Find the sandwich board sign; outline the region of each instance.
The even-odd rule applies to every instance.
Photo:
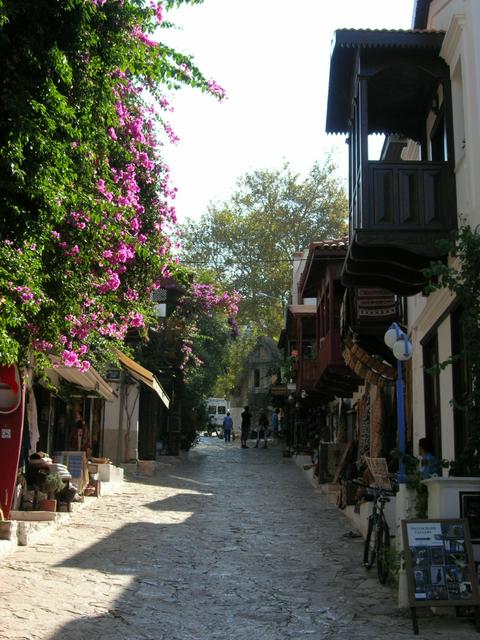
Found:
[[[441,607],[441,606],[474,608],[477,631],[480,630],[479,608],[480,604],[477,579],[468,523],[467,519],[430,519],[428,520],[402,520],[402,527],[408,588],[409,604],[411,609],[414,632],[418,635],[418,624],[416,614],[416,607]]]

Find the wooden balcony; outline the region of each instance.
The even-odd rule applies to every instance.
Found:
[[[342,282],[347,286],[382,287],[403,295],[409,295],[420,292],[427,283],[423,271],[432,261],[446,258],[447,252],[439,242],[447,239],[456,225],[457,214],[456,209],[455,180],[449,162],[392,162],[368,161],[365,182],[360,172],[351,197],[351,242],[342,273]]]
[[[319,375],[319,371],[320,365],[316,358],[311,359],[304,359],[300,360],[297,372],[297,376],[298,384],[299,388],[314,388]]]
[[[336,396],[343,397],[350,397],[359,384],[361,384],[361,380],[345,363],[341,350],[340,331],[336,329],[326,334],[317,347],[316,357],[312,359],[301,359],[298,364],[297,389],[314,389],[327,401]]]
[[[358,219],[354,220],[354,229],[386,230],[421,231],[427,230],[449,232],[457,219],[454,210],[455,200],[452,196],[455,192],[455,182],[448,162],[419,161],[413,162],[393,162],[369,161],[367,165],[367,181],[368,195],[367,206],[361,211]],[[425,247],[424,252],[429,250]]]
[[[341,29],[336,32],[331,62],[327,117],[327,131],[333,133],[347,133],[349,145],[349,164],[350,223],[349,248],[342,273],[342,284],[351,287],[381,287],[403,296],[420,292],[427,283],[423,271],[432,261],[446,258],[448,251],[437,242],[447,239],[457,223],[456,196],[454,170],[455,162],[450,69],[441,55],[444,33],[431,31],[367,30]],[[401,160],[401,154],[391,153],[388,144],[383,148],[381,161],[369,160],[369,138],[370,134],[384,134],[387,140],[393,136],[404,140],[409,152],[416,148],[419,161]]]

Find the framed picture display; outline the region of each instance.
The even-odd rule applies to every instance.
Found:
[[[402,525],[409,600],[415,633],[419,633],[415,609],[419,607],[458,606],[475,607],[478,631],[478,608],[480,604],[477,581],[469,528],[468,519],[434,519],[430,520],[403,520]]]

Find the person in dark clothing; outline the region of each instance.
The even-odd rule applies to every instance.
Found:
[[[258,422],[257,434],[257,438],[255,447],[258,448],[259,442],[262,436],[264,441],[263,448],[267,448],[267,432],[269,424],[267,416],[264,410],[261,412]]]
[[[243,411],[241,415],[241,448],[248,448],[246,443],[250,432],[252,414],[250,412],[248,406],[245,406]]]
[[[274,439],[278,439],[279,435],[279,417],[280,409],[276,408],[272,414],[271,421]]]
[[[88,457],[91,452],[91,448],[90,431],[83,418],[82,414],[78,410],[75,414],[76,421],[73,426],[71,434],[71,449],[77,451],[85,451]]]
[[[420,470],[421,479],[425,479],[434,476],[441,476],[442,474],[441,465],[433,452],[433,446],[429,438],[424,437],[419,440],[419,455],[421,459]]]

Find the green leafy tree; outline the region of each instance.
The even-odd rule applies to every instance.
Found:
[[[233,394],[239,394],[241,390],[239,386],[239,382],[246,373],[246,366],[247,358],[254,346],[258,337],[254,331],[245,331],[236,340],[228,345],[228,349],[223,356],[223,370],[217,377],[214,389],[214,395],[220,397],[228,397]]]
[[[197,431],[204,427],[206,419],[205,401],[212,393],[217,378],[223,373],[229,345],[236,336],[235,314],[237,310],[238,296],[225,294],[211,284],[198,282],[185,289],[176,304],[174,312],[168,317],[150,334],[148,343],[139,347],[137,357],[146,366],[161,378],[164,373],[176,380],[176,392],[181,394],[180,408],[182,417],[182,447],[188,449],[195,437]]]
[[[5,0],[0,3],[0,55],[2,62],[0,113],[0,364],[40,362],[51,354],[59,355],[65,364],[83,369],[110,356],[110,345],[121,344],[130,327],[143,331],[150,325],[151,293],[169,273],[186,282],[185,275],[171,255],[171,229],[175,219],[168,169],[162,159],[162,144],[177,141],[167,119],[170,108],[166,93],[188,84],[222,99],[223,89],[203,76],[190,57],[178,53],[155,38],[157,33],[170,26],[163,13],[184,0],[166,0],[161,4],[139,0]]]
[[[210,269],[219,282],[238,291],[242,297],[239,318],[240,324],[254,323],[264,335],[278,336],[282,323],[282,310],[290,290],[292,274],[291,267],[293,253],[306,247],[312,241],[343,236],[346,232],[347,199],[332,159],[328,156],[323,163],[316,162],[305,179],[292,171],[288,163],[278,170],[260,170],[249,173],[239,179],[236,190],[227,202],[210,204],[207,211],[198,221],[190,220],[182,227],[183,254],[187,262]]]

